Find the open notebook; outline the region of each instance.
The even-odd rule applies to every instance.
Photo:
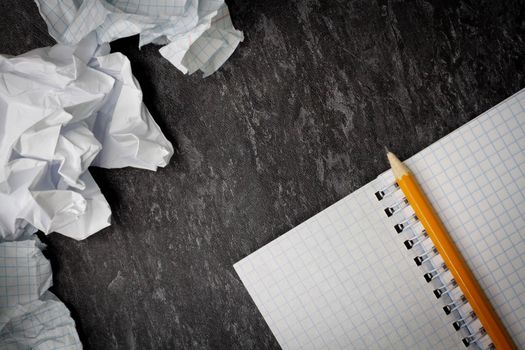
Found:
[[[235,264],[235,269],[283,349],[409,348],[428,349],[464,348],[460,337],[452,326],[453,315],[444,315],[442,300],[437,300],[423,277],[424,271],[413,262],[413,252],[405,250],[402,237],[392,228],[396,222],[384,214],[384,206],[373,194],[393,181],[389,171]],[[409,159],[406,163],[416,176],[506,327],[520,348],[525,348],[525,95],[524,89]]]

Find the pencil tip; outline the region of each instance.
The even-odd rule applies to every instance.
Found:
[[[391,152],[387,152],[387,157],[393,172],[396,179],[400,179],[403,175],[409,172],[408,168],[398,159],[396,155]]]
[[[390,152],[387,146],[384,146],[385,151],[387,154],[390,153]]]

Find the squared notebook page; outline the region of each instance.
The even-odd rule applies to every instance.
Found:
[[[459,348],[460,340],[446,320],[445,316],[430,290],[421,285],[421,273],[409,258],[374,195],[376,189],[368,184],[311,218],[234,265],[245,286],[283,349],[349,349],[393,348],[400,349],[413,348],[444,349]]]
[[[386,218],[373,194],[392,174],[388,172],[237,263],[233,266],[283,349],[328,348],[462,348],[459,337],[450,326],[451,320],[444,315],[440,301],[435,299],[402,243],[402,239],[393,232],[391,220]],[[408,161],[477,277],[519,346],[524,347],[525,263],[519,252],[524,252],[525,183],[524,90],[515,95],[416,155]]]

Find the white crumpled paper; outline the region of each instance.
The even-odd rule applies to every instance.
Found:
[[[192,73],[199,69],[207,76],[219,68],[228,58],[243,39],[243,34],[233,27],[228,9],[223,0],[147,0],[139,1],[116,0],[35,0],[41,14],[48,26],[49,33],[61,44],[76,45],[91,32],[95,32],[99,43],[105,43],[140,33],[139,47],[151,43],[166,45],[160,49],[160,53],[176,67],[184,73]]]
[[[78,240],[83,239],[109,225],[110,208],[87,169],[91,165],[107,168],[117,168],[129,166],[154,170],[167,164],[173,152],[172,144],[166,139],[142,102],[142,91],[132,75],[129,60],[120,53],[109,54],[109,45],[99,46],[93,33],[81,41],[77,48],[61,45],[37,49],[16,57],[0,56],[0,237],[11,240],[30,235],[38,230],[48,233],[55,231]]]
[[[57,299],[48,289],[52,284],[52,276],[50,263],[43,255],[40,248],[44,246],[34,237],[28,240],[11,242],[0,242],[0,289],[2,293],[0,300],[0,349],[81,349],[82,347],[75,328],[75,324],[64,304]]]

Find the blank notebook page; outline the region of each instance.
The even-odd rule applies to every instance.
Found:
[[[424,271],[414,264],[412,254],[403,247],[403,239],[392,229],[395,221],[385,215],[382,205],[373,194],[392,179],[391,171],[386,173],[235,264],[235,269],[283,349],[411,348],[428,349],[463,349],[461,338],[452,327],[453,318],[444,314],[442,301],[435,298],[430,287],[422,277]],[[525,261],[523,256],[525,245],[525,89],[490,110],[409,159],[406,164],[412,169],[513,338],[520,348],[525,348]]]

